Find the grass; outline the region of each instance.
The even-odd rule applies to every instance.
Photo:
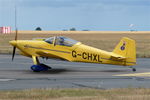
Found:
[[[90,89],[37,89],[23,90],[5,91],[0,91],[0,100],[150,100],[150,89],[146,88],[124,88],[120,89],[110,89],[106,90]]]
[[[141,31],[137,32],[121,31],[123,32],[108,31],[104,32],[104,31],[97,32],[91,31],[85,31],[84,33],[80,32],[70,32],[68,31],[64,33],[64,31],[44,31],[40,32],[30,31],[19,31],[18,39],[27,40],[25,39],[29,40],[35,38],[45,38],[53,36],[66,36],[77,40],[80,41],[85,44],[101,49],[108,51],[112,51],[117,44],[123,36],[124,37],[128,37],[133,39],[136,40],[137,48],[137,57],[150,57],[150,31],[144,32]],[[15,34],[13,33],[11,34],[0,34],[0,53],[11,53],[12,51],[12,46],[10,46],[8,42],[11,40],[14,40]]]

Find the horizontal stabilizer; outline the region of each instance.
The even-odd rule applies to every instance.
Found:
[[[112,53],[111,55],[111,59],[114,60],[125,60],[127,58],[120,55]]]

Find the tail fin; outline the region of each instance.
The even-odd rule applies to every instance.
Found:
[[[126,37],[123,37],[119,43],[115,48],[113,51],[113,53],[120,55],[126,58],[125,61],[126,64],[124,65],[130,66],[131,64],[131,66],[136,64],[136,47],[135,40],[130,39]]]

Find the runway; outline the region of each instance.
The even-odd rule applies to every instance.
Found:
[[[29,67],[33,64],[31,58],[24,57],[19,55],[16,55],[14,60],[12,63],[11,59],[11,55],[0,55],[0,90],[16,90],[20,89],[41,88],[95,88],[102,89],[117,88],[138,87],[150,88],[150,59],[141,58],[137,59],[137,64],[135,67],[137,70],[137,72],[132,72],[132,69],[131,69],[127,67],[117,66],[98,64],[83,63],[79,63],[63,61],[51,60],[53,59],[46,60],[40,59],[41,62],[48,65],[52,67],[52,70],[41,72],[36,73],[31,71]]]

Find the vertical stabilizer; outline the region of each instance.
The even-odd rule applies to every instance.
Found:
[[[136,47],[135,40],[129,39],[131,38],[123,37],[119,43],[115,48],[113,51],[113,53],[118,54],[126,58],[126,59],[125,62],[126,60],[126,65],[135,65],[136,63]]]

